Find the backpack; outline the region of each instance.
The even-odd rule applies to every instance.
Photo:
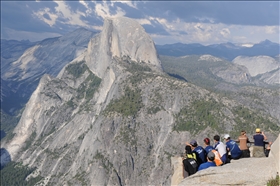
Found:
[[[193,153],[191,158],[189,155],[189,157],[183,160],[184,167],[185,171],[187,171],[189,175],[191,175],[197,172],[198,168],[198,166],[197,162],[195,158],[196,158],[194,153]]]
[[[215,157],[214,161],[216,165],[217,166],[221,166],[223,164],[223,160],[222,162],[219,152],[213,149],[212,151],[215,155]]]
[[[195,159],[191,158],[186,160],[188,160],[188,161],[195,170],[197,170],[198,166],[198,165]]]

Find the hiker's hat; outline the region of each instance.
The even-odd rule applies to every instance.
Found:
[[[211,161],[213,161],[215,159],[215,155],[211,150],[207,155],[208,159]]]
[[[190,145],[195,146],[197,146],[197,141],[195,140],[191,140]]]
[[[226,139],[230,138],[230,135],[229,134],[225,134],[224,137],[224,139]]]
[[[258,128],[256,130],[257,133],[261,132],[261,130],[262,129]]]

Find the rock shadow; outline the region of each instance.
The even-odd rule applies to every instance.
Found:
[[[11,157],[9,152],[4,148],[0,148],[0,170],[2,170],[7,163],[11,162]]]

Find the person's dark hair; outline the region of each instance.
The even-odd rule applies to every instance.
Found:
[[[214,138],[214,140],[219,141],[220,141],[220,136],[219,135],[215,135]]]
[[[204,141],[206,145],[210,145],[210,139],[209,138],[205,138]]]
[[[190,154],[192,151],[190,146],[188,144],[185,148],[186,154]]]

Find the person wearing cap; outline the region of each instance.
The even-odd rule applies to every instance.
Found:
[[[264,133],[263,131],[262,133],[260,128],[257,128],[256,131],[256,133],[253,137],[254,141],[254,145],[257,146],[265,147],[263,146],[265,146],[265,142],[263,141],[267,140],[267,138]]]
[[[198,171],[209,168],[210,167],[214,167],[217,165],[214,163],[215,155],[214,153],[210,151],[207,155],[207,162],[203,163],[198,167]]]
[[[265,157],[264,148],[265,150],[265,140],[267,140],[267,138],[264,133],[263,131],[262,133],[260,128],[258,128],[256,129],[256,133],[253,137],[254,141],[253,153],[253,157]]]
[[[221,159],[223,161],[223,165],[224,164],[228,163],[227,153],[226,146],[224,143],[220,142],[220,137],[219,135],[215,135],[214,137],[214,141],[215,145],[213,146],[215,150],[217,150],[219,152]]]
[[[227,151],[230,152],[230,155],[228,156],[229,160],[233,159],[237,160],[238,159],[242,156],[242,152],[238,146],[236,142],[230,139],[230,135],[228,134],[227,133],[224,137],[224,138],[226,141],[226,143]]]
[[[247,145],[247,143],[250,143],[249,139],[246,135],[246,131],[242,130],[241,133],[241,135],[239,136],[237,141],[236,142],[240,144],[240,150],[242,151],[242,155],[241,158],[245,158],[250,157],[250,151]]]
[[[214,149],[210,144],[210,139],[208,138],[206,138],[202,141],[204,141],[205,148],[204,148],[206,152],[207,153],[208,153]]]
[[[198,145],[196,141],[197,140],[191,140],[191,142],[189,143],[187,143],[188,146],[189,144],[192,150],[192,153],[193,151],[196,155],[197,159],[198,166],[199,165],[207,161],[206,158],[206,151],[202,148],[204,147],[198,146]]]

